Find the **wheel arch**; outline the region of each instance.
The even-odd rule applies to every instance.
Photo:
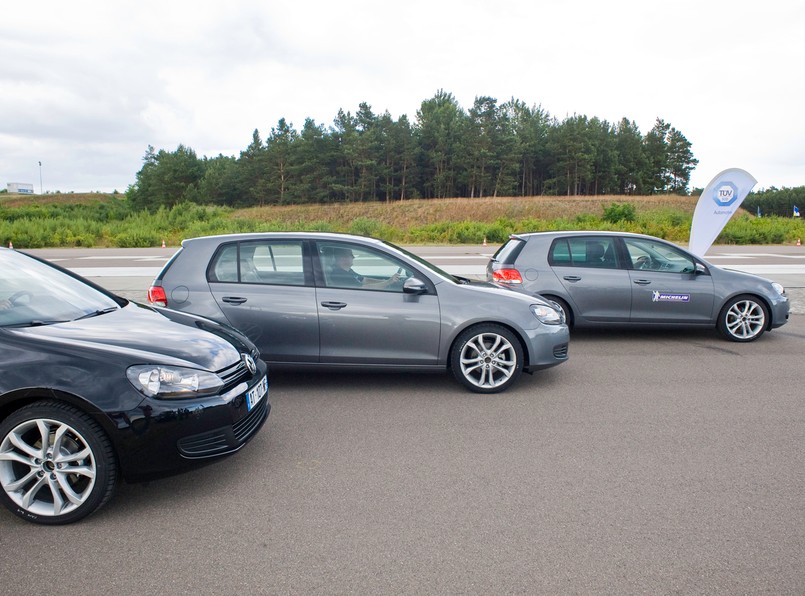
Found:
[[[768,314],[767,320],[764,329],[768,331],[772,330],[773,314],[773,308],[769,301],[762,295],[754,292],[742,291],[744,292],[736,292],[726,297],[721,301],[718,309],[716,312],[715,322],[717,326],[721,318],[728,303],[729,303],[735,299],[744,297],[753,299],[763,304]]]
[[[40,388],[34,387],[15,390],[0,396],[0,420],[4,420],[19,409],[34,403],[44,401],[53,401],[66,404],[91,417],[101,428],[112,446],[116,462],[119,466],[118,444],[115,440],[114,428],[112,422],[106,414],[87,400],[75,394],[50,388]]]
[[[559,303],[565,310],[567,315],[567,320],[566,322],[569,328],[573,328],[575,321],[575,313],[567,298],[551,292],[549,292],[542,294],[538,294],[535,296]]]

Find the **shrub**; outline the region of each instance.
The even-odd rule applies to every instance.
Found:
[[[608,207],[604,207],[604,212],[603,219],[608,222],[614,224],[624,221],[631,222],[635,220],[636,214],[636,206],[630,203],[611,203]]]

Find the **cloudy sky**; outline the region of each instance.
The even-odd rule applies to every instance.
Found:
[[[492,96],[503,102],[513,98],[541,107],[559,120],[576,113],[616,122],[626,116],[645,134],[658,116],[685,134],[699,163],[690,182],[700,188],[726,167],[744,168],[757,178],[759,188],[805,185],[805,47],[805,4],[800,0],[732,1],[568,0],[286,0],[209,2],[205,0],[65,1],[4,2],[0,29],[0,189],[10,182],[33,183],[36,192],[124,191],[134,180],[148,146],[173,151],[181,143],[201,156],[236,155],[248,145],[256,128],[264,139],[282,117],[300,131],[306,117],[329,127],[340,108],[354,113],[363,101],[377,114],[408,115],[413,121],[420,104],[442,89],[452,94],[466,111],[477,96]]]

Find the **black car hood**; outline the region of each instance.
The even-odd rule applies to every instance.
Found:
[[[207,369],[218,372],[240,360],[240,351],[250,351],[250,347],[242,342],[238,336],[222,326],[202,318],[175,314],[169,311],[160,311],[135,303],[129,303],[123,308],[107,313],[71,322],[21,328],[5,328],[5,331],[21,339],[40,343],[44,350],[47,345],[67,347],[77,350],[100,351],[144,363],[156,363]]]

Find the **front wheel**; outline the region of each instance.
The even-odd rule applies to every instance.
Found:
[[[739,296],[729,301],[724,307],[719,315],[718,326],[719,331],[729,340],[739,342],[751,342],[761,336],[767,327],[769,315],[766,306],[758,299],[751,296]]]
[[[503,391],[513,384],[521,374],[523,367],[523,350],[519,339],[510,330],[498,325],[486,324],[469,328],[458,336],[451,352],[451,368],[456,379],[473,392],[490,394]]]
[[[0,426],[0,497],[7,508],[21,518],[40,524],[64,524],[77,521],[93,512],[107,502],[113,493],[117,471],[116,464],[111,444],[100,426],[86,414],[64,403],[43,400],[24,407],[10,415]]]

